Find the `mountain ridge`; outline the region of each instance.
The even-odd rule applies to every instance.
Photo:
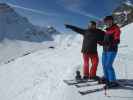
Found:
[[[24,17],[14,10],[12,7],[5,3],[1,3],[0,6],[0,38],[1,36],[0,41],[4,39],[5,38],[7,38],[13,40],[20,40],[34,42],[52,41],[53,41],[53,37],[52,35],[60,34],[59,30],[58,32],[54,27],[47,28],[49,27],[43,27],[35,25],[32,24],[28,19],[29,18]],[[51,31],[48,30],[50,29]]]

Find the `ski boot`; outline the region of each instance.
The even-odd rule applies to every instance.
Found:
[[[78,81],[82,79],[81,76],[80,71],[76,71],[76,74],[75,79]]]
[[[120,86],[120,84],[114,81],[115,82],[108,82],[105,86],[104,88],[109,89],[111,89],[116,88]]]
[[[98,84],[105,84],[109,83],[108,79],[107,81],[104,77],[100,78],[99,77]]]
[[[90,77],[91,80],[98,81],[100,80],[100,77],[98,76],[93,76],[95,77]]]
[[[89,76],[83,76],[83,80],[89,80],[90,79]]]

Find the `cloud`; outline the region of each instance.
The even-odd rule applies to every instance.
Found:
[[[86,6],[86,2],[85,4],[84,0],[59,0],[59,3],[57,3],[61,5],[59,6],[61,6],[65,9],[70,11],[81,15],[86,17],[90,17],[88,18],[99,20],[100,18],[100,17],[93,15],[95,14],[89,13],[83,10],[84,6]]]
[[[45,12],[43,11],[34,9],[28,8],[22,6],[9,3],[7,4],[15,8],[21,9],[35,13],[36,13],[47,16],[58,16],[60,14],[54,13]]]

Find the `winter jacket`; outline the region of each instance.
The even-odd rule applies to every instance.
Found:
[[[110,27],[108,29],[107,27],[104,38],[104,43],[103,50],[106,51],[112,51],[117,52],[118,50],[118,45],[120,42],[120,34],[121,32],[119,26],[118,26],[115,24]]]
[[[84,53],[93,53],[91,54],[95,53],[93,54],[97,53],[97,43],[98,41],[102,41],[104,39],[104,35],[105,33],[99,29],[83,29],[70,25],[66,25],[66,27],[72,29],[74,31],[83,35],[83,41],[82,48],[81,52]]]

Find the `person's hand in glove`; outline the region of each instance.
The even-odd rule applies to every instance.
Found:
[[[66,28],[71,28],[73,26],[66,24],[65,25]]]
[[[121,42],[119,41],[121,40],[117,39],[113,41],[113,44],[119,44]]]

